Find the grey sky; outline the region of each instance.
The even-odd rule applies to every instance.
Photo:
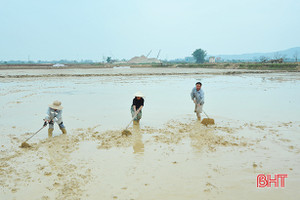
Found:
[[[85,59],[102,60],[102,56],[112,56],[120,59],[124,58],[128,59],[136,55],[146,54],[152,49],[152,56],[156,56],[158,50],[162,48],[161,59],[183,58],[190,55],[197,48],[205,49],[210,54],[234,54],[275,51],[300,46],[300,0],[212,0],[208,1],[196,0],[68,0],[0,0],[0,60],[7,60],[14,59],[27,60],[28,56],[33,60],[72,59]]]

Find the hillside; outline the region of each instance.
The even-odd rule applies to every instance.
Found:
[[[263,53],[253,53],[247,54],[229,55],[210,55],[212,56],[219,57],[223,60],[253,60],[258,59],[262,56],[272,59],[278,57],[282,57],[292,59],[294,59],[294,56],[296,53],[299,61],[300,53],[300,47],[295,47],[286,50],[278,51]]]

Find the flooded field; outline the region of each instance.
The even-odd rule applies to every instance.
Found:
[[[1,199],[242,199],[294,199],[299,195],[300,177],[300,72],[278,72],[237,70],[201,69],[126,68],[122,69],[84,69],[34,70],[0,70],[0,136],[1,140],[0,171]],[[19,147],[23,141],[42,127],[47,108],[55,100],[62,101],[64,123],[68,131],[68,135],[61,135],[59,128],[55,126],[54,137],[48,139],[46,128],[27,142],[33,147],[24,149]],[[190,98],[190,93],[196,81],[202,81],[205,94],[204,111],[215,120],[215,125],[205,126],[196,120],[193,103]],[[146,95],[142,118],[139,126],[129,126],[133,136],[124,137],[121,133],[131,119],[130,109],[134,92],[141,91]],[[284,188],[257,188],[256,180],[257,174],[289,174]]]

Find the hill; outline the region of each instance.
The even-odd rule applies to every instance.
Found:
[[[219,57],[223,60],[257,60],[261,57],[263,56],[268,58],[269,59],[274,59],[283,57],[283,58],[291,60],[295,60],[294,59],[296,53],[299,61],[300,53],[300,47],[295,47],[286,50],[278,51],[263,53],[253,53],[247,54],[229,55],[214,55],[212,56],[218,57]],[[213,55],[209,55],[211,56]]]

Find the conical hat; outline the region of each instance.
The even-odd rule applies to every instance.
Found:
[[[145,97],[140,91],[138,92],[137,92],[133,95],[136,97]]]
[[[56,100],[57,101],[55,101],[51,104],[48,106],[53,109],[61,110],[64,108],[61,106],[61,102]]]

